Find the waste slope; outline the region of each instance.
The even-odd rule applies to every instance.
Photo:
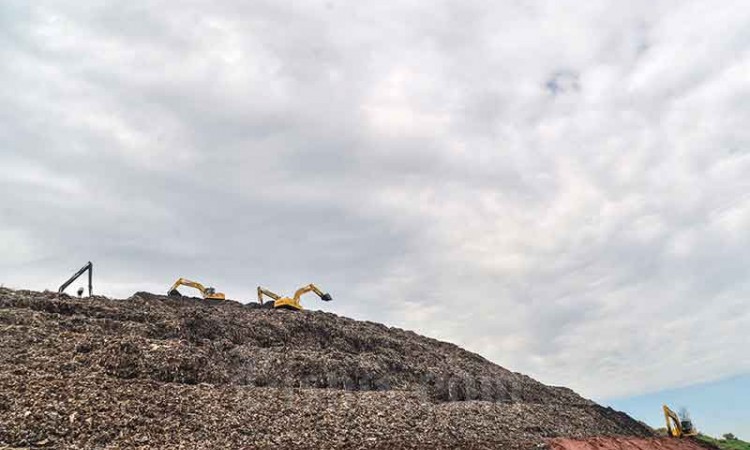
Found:
[[[0,445],[67,448],[136,446],[208,448],[226,447],[371,448],[532,448],[553,437],[627,436],[648,437],[651,431],[628,416],[585,399],[566,388],[546,386],[522,374],[512,372],[456,346],[376,323],[357,321],[322,312],[267,310],[230,301],[212,304],[196,299],[176,299],[139,292],[128,300],[56,298],[56,294],[0,289]]]

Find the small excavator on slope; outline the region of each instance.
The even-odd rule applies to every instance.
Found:
[[[682,412],[682,417],[672,410],[667,405],[663,405],[663,410],[666,422],[668,436],[677,438],[694,436],[698,434],[698,432],[693,425],[686,411]]]
[[[309,292],[313,292],[319,296],[324,301],[331,301],[332,299],[331,295],[322,291],[316,286],[313,284],[309,284],[298,289],[292,298],[287,297],[283,297],[259,286],[257,289],[259,304],[264,305],[263,296],[268,297],[273,300],[273,309],[288,309],[298,311],[303,310],[300,300],[301,296]]]
[[[225,300],[225,294],[218,292],[212,287],[206,287],[200,283],[183,278],[179,278],[168,291],[168,296],[182,296],[182,294],[176,289],[181,286],[186,286],[194,288],[201,292],[203,299],[210,300]]]

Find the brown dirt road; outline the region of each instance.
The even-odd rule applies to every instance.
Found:
[[[704,450],[714,448],[690,439],[658,438],[636,438],[614,437],[596,437],[585,439],[577,439],[559,438],[548,441],[550,450]]]

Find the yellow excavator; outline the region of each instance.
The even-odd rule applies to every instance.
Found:
[[[201,292],[203,299],[210,300],[225,300],[225,293],[216,292],[213,287],[206,287],[200,283],[183,278],[179,278],[168,291],[168,296],[182,296],[177,289],[181,286],[186,286],[194,288]]]
[[[666,422],[667,432],[670,437],[679,437],[677,438],[694,436],[698,434],[698,432],[693,425],[686,411],[683,412],[681,417],[666,405],[663,405],[663,410]]]
[[[264,302],[263,297],[266,296],[273,300],[273,308],[278,309],[288,309],[298,311],[303,310],[300,300],[301,296],[309,292],[313,292],[319,296],[324,301],[331,301],[332,299],[331,295],[322,291],[316,286],[313,284],[309,284],[298,289],[292,298],[287,297],[283,297],[259,286],[257,289],[259,303],[263,306]]]

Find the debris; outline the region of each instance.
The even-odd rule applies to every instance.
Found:
[[[65,295],[0,289],[0,446],[29,446],[48,438],[55,448],[130,447],[243,448],[533,448],[548,438],[606,436],[651,437],[651,431],[628,416],[585,399],[566,388],[546,386],[522,374],[511,372],[459,347],[372,322],[361,322],[324,312],[273,310],[243,305],[230,300],[211,305],[200,299],[178,298],[138,293],[126,301],[94,297],[83,300]]]

